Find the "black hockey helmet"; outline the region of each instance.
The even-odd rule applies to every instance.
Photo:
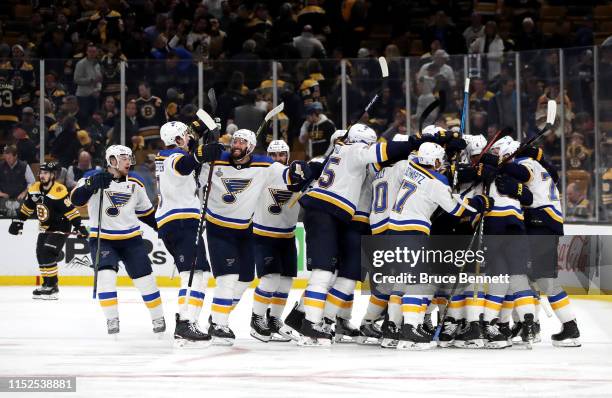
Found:
[[[39,170],[41,171],[57,172],[60,168],[58,163],[54,161],[49,161],[51,162],[46,162],[41,164]]]

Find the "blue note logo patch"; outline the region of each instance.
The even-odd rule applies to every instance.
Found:
[[[222,178],[221,180],[227,192],[222,196],[222,200],[226,203],[230,204],[236,202],[236,195],[242,192],[247,189],[250,184],[252,180],[251,179],[229,178]]]
[[[268,207],[268,211],[272,214],[276,215],[280,214],[284,205],[291,199],[293,192],[286,190],[279,189],[269,188],[270,195],[272,196],[274,203]]]
[[[104,191],[111,204],[105,211],[108,216],[113,217],[117,217],[119,214],[120,208],[126,205],[126,203],[131,199],[131,193],[120,192],[110,191]]]

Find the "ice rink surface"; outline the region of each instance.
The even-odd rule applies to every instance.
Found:
[[[399,393],[415,397],[612,397],[612,302],[572,299],[580,326],[583,346],[579,348],[554,348],[550,343],[550,334],[559,331],[558,320],[541,315],[543,341],[530,351],[517,347],[498,351],[484,350],[436,349],[424,352],[383,350],[377,347],[337,344],[329,348],[298,347],[293,343],[261,343],[248,336],[253,289],[248,290],[230,318],[230,325],[237,334],[236,346],[185,350],[173,349],[172,344],[177,289],[162,289],[168,329],[162,339],[152,334],[149,313],[134,288],[118,289],[121,332],[117,340],[107,335],[105,321],[98,303],[91,299],[91,287],[62,287],[58,302],[31,300],[31,287],[0,287],[0,376],[77,376],[77,393],[38,394],[34,396],[87,397],[188,397],[330,397],[366,395],[380,397],[395,396]],[[355,294],[354,323],[358,324],[365,309],[368,297]],[[300,291],[292,290],[288,307],[299,297]],[[206,323],[208,313],[206,304],[200,322]],[[26,394],[4,393],[7,397],[18,397]],[[207,305],[212,298],[207,293]]]

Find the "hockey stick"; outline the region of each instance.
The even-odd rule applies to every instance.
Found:
[[[465,80],[463,103],[461,118],[460,125],[460,136],[463,137],[465,129],[469,102],[469,93],[470,79],[468,76]]]
[[[256,132],[256,138],[258,138],[261,133],[271,119],[280,113],[284,110],[284,102],[282,102],[267,113],[264,118],[264,121],[261,123]]]
[[[554,100],[550,100],[548,104],[546,125],[544,127],[538,134],[523,144],[512,154],[501,162],[498,169],[522,152],[524,148],[528,146],[544,135],[552,126],[554,123],[556,115],[556,103]],[[484,226],[484,214],[482,214],[477,227],[468,247],[469,251],[472,247],[477,237],[479,237],[479,247],[482,247],[483,232]],[[448,312],[449,304],[445,308],[439,324],[434,335],[434,340],[438,340],[440,333]],[[449,300],[455,295],[457,287],[459,283],[458,277],[450,291]],[[476,272],[479,273],[481,264],[477,261],[476,268]],[[461,268],[459,272],[460,273],[464,271],[467,264],[466,262]],[[486,186],[484,191],[487,195],[489,186]],[[477,295],[479,289],[474,289],[474,295]],[[468,191],[476,185],[475,183]]]
[[[184,301],[185,310],[187,309],[191,293],[194,275],[200,249],[200,239],[203,229],[206,211],[207,210],[208,200],[210,192],[214,166],[214,161],[210,163],[207,179],[207,183],[204,194],[204,199],[200,211],[200,218],[195,239],[196,252],[191,267],[188,281],[188,285]],[[200,108],[196,113],[196,116],[204,123],[211,133],[217,130],[217,125],[210,115]],[[199,169],[197,173],[196,179],[199,175]]]
[[[99,264],[100,259],[101,239],[101,233],[102,229],[101,226],[102,216],[102,212],[104,193],[104,188],[101,188],[100,191],[99,203],[98,216],[98,231],[96,239],[96,244],[97,246],[95,259],[94,264],[93,296],[92,297],[95,301],[97,294],[97,284]]]
[[[389,75],[389,71],[387,62],[385,58],[381,56],[378,58],[379,64],[381,71],[381,85],[379,90],[372,98],[369,102],[364,109],[364,111],[358,120],[360,120],[365,116],[380,97],[383,91],[386,82]],[[314,177],[312,177],[307,181],[306,181],[303,187],[292,199],[288,204],[288,208],[292,208],[309,188],[313,181],[314,181]],[[330,158],[333,153],[333,146],[332,150],[327,152],[325,158],[323,162],[324,167],[326,166]],[[348,137],[349,127],[346,132],[339,140],[344,140]]]

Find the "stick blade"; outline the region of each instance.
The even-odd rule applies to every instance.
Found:
[[[196,115],[206,126],[210,131],[212,131],[217,128],[216,124],[210,115],[202,109],[199,109],[196,113]]]
[[[284,101],[277,106],[268,112],[264,118],[266,122],[273,118],[275,116],[282,112],[284,109]]]
[[[214,113],[217,107],[217,103],[216,94],[214,88],[210,88],[207,93],[207,96],[209,100],[209,102]]]
[[[556,101],[552,100],[548,100],[547,112],[547,116],[546,123],[551,125],[554,124],[556,115],[557,107]]]
[[[389,72],[388,65],[386,59],[382,56],[378,58],[378,60],[381,70],[382,77],[385,78],[389,76]]]

